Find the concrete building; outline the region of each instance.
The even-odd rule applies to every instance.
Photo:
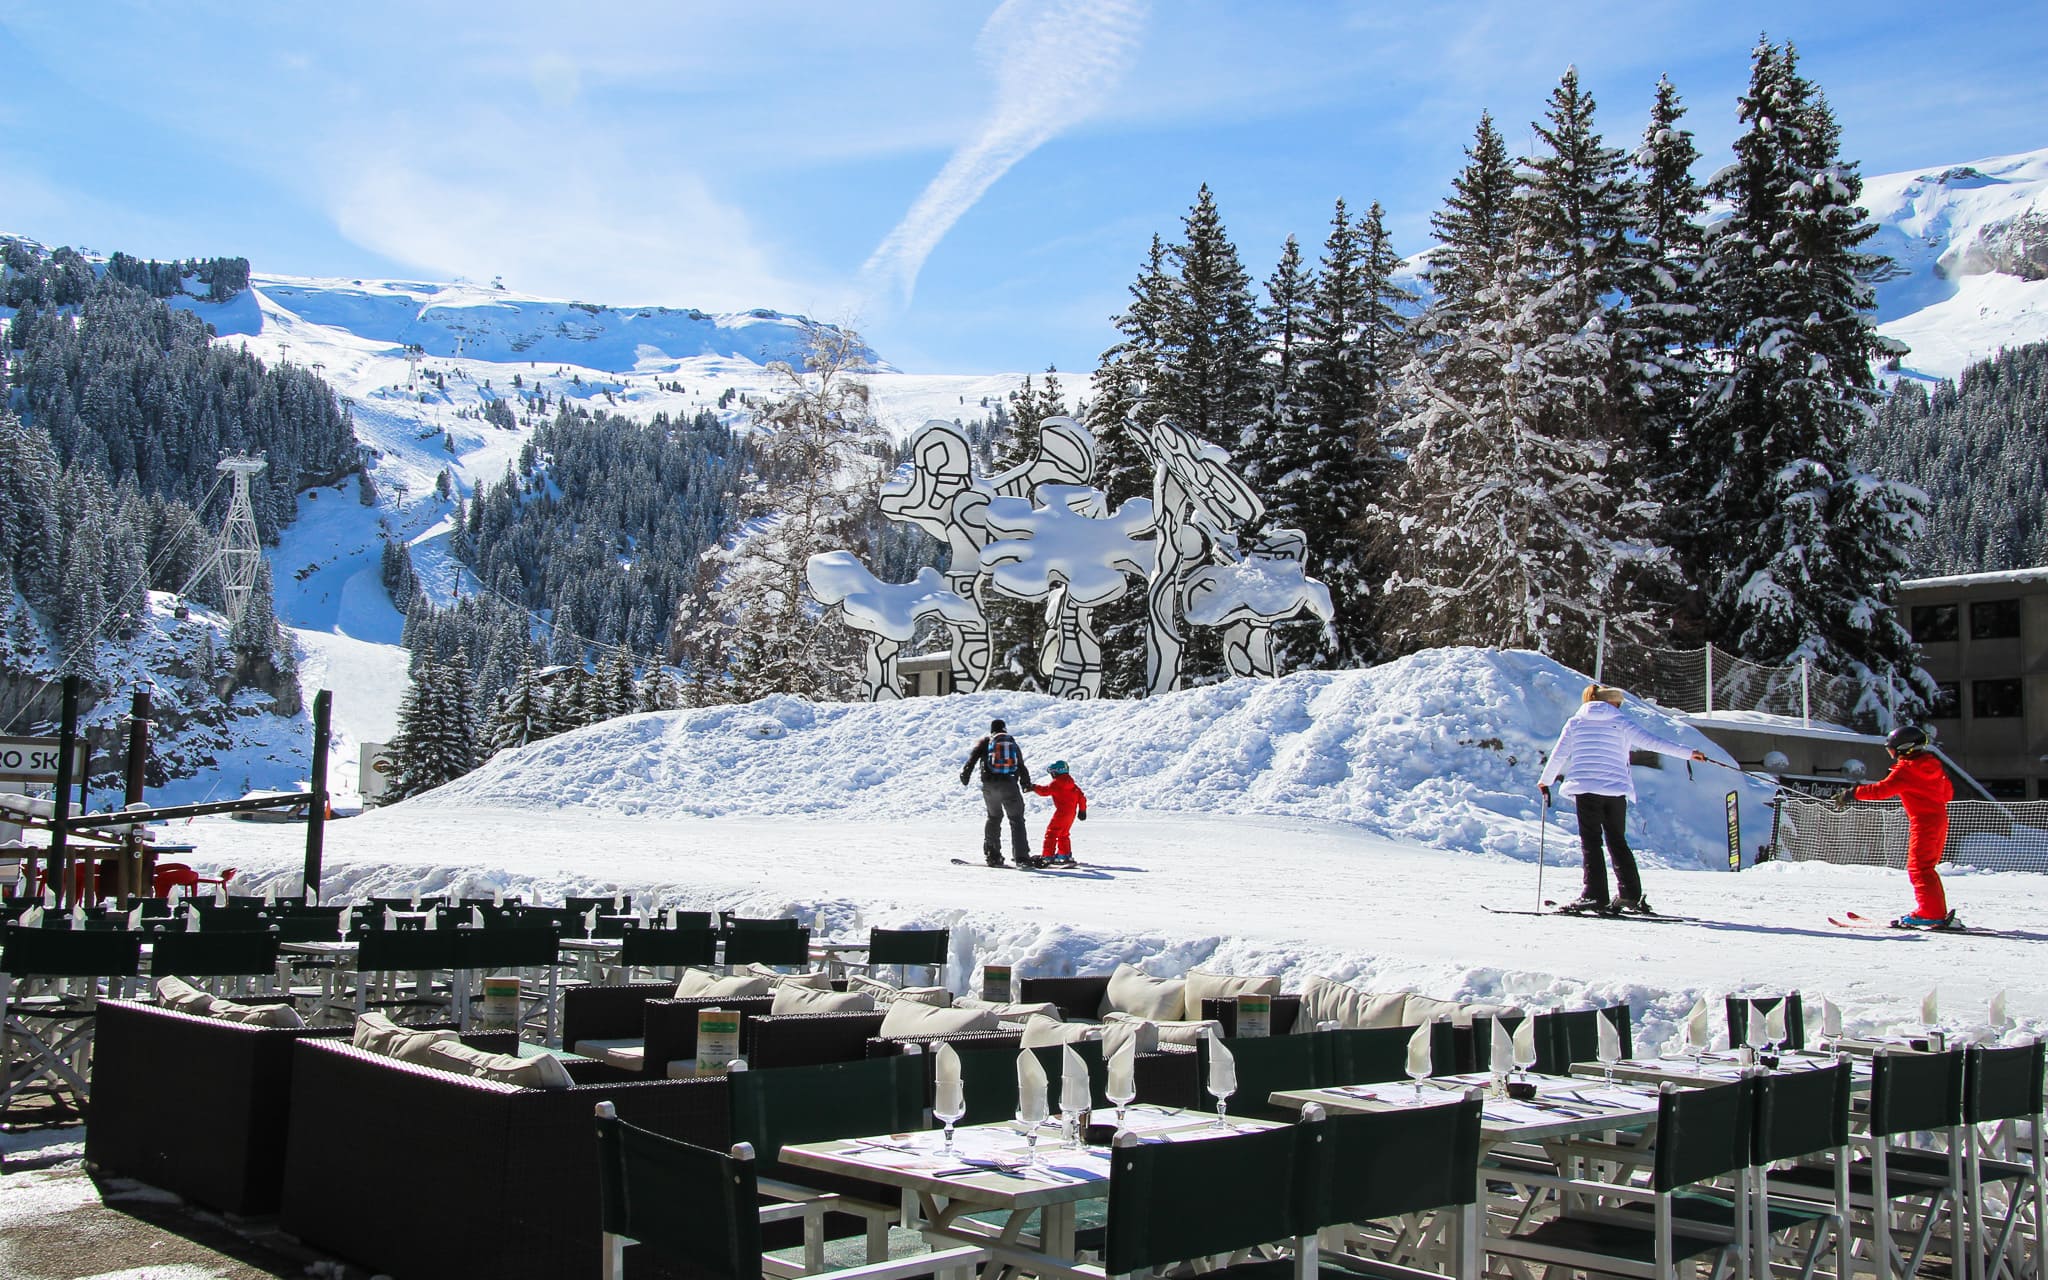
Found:
[[[1901,583],[1897,606],[1921,650],[1921,664],[1938,683],[1943,695],[1931,722],[1942,750],[1998,798],[2007,800],[2048,799],[2048,566],[2020,570],[1912,580]]]

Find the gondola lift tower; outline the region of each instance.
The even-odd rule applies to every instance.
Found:
[[[241,622],[257,582],[263,553],[250,499],[250,479],[267,468],[265,459],[236,455],[218,461],[216,470],[232,477],[233,491],[221,533],[212,551],[182,586],[179,594],[186,595],[209,573],[217,573],[230,626]]]

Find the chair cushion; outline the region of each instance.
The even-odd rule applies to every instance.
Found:
[[[1134,1040],[1134,1052],[1142,1054],[1156,1053],[1160,1041],[1159,1024],[1140,1019],[1119,1018],[1104,1025],[1102,1029],[1105,1057],[1112,1055],[1121,1050],[1124,1040]]]
[[[882,1006],[900,1001],[917,1003],[943,1008],[950,1007],[953,1002],[952,992],[943,987],[896,987],[874,979],[859,975],[848,975],[845,989],[870,995]]]
[[[674,998],[714,997],[718,998],[767,996],[771,990],[767,979],[752,974],[728,976],[709,969],[686,965],[682,970]]]
[[[871,996],[858,992],[838,992],[797,984],[784,984],[773,988],[770,1014],[799,1014],[856,1011],[873,1011],[877,1004]]]
[[[1504,1017],[1519,1018],[1526,1015],[1526,1011],[1518,1005],[1490,1003],[1471,1003],[1460,1005],[1458,1013],[1452,1018],[1455,1026],[1470,1027],[1478,1017],[1493,1019]]]
[[[551,1054],[542,1053],[529,1058],[493,1053],[450,1040],[431,1046],[428,1064],[457,1074],[528,1088],[543,1089],[569,1088],[574,1083],[565,1066]]]
[[[642,1039],[588,1039],[576,1041],[572,1047],[573,1052],[584,1057],[592,1058],[637,1075],[643,1071],[645,1056],[645,1044]]]
[[[1461,1006],[1456,1002],[1411,993],[1404,999],[1401,1026],[1417,1026],[1440,1019],[1454,1023],[1461,1012]]]
[[[978,1009],[993,1012],[1000,1021],[1020,1023],[1035,1014],[1059,1020],[1060,1016],[1059,1007],[1051,1002],[1039,1002],[1029,1003],[988,1001],[978,997],[956,996],[951,1003],[952,1008]]]
[[[1119,964],[1109,980],[1100,1013],[1105,1018],[1112,1013],[1125,1013],[1157,1021],[1179,1020],[1184,1014],[1186,980],[1153,978],[1129,964]]]
[[[1033,1015],[1024,1020],[1021,1042],[1022,1048],[1035,1048],[1086,1041],[1100,1038],[1104,1033],[1104,1028],[1094,1024],[1064,1022],[1052,1017]]]
[[[831,975],[825,971],[807,972],[785,972],[757,963],[742,966],[740,972],[765,979],[771,990],[786,986],[797,986],[821,990],[832,990]]]
[[[944,1008],[908,1000],[899,1000],[888,1005],[878,1034],[883,1037],[960,1034],[996,1030],[998,1020],[995,1014],[986,1010]]]
[[[209,1015],[226,1021],[277,1028],[300,1029],[306,1025],[304,1019],[290,1004],[280,1003],[249,1005],[215,998]]]
[[[1169,1044],[1191,1046],[1198,1044],[1212,1028],[1220,1031],[1220,1024],[1214,1020],[1161,1020],[1139,1019],[1123,1014],[1112,1014],[1105,1018],[1105,1027],[1113,1028],[1119,1024],[1149,1022],[1155,1030],[1157,1044]]]
[[[1281,981],[1278,976],[1243,976],[1214,973],[1200,968],[1193,968],[1187,973],[1184,1000],[1186,1010],[1200,1011],[1203,999],[1232,999],[1247,994],[1274,997],[1280,995]]]
[[[1407,993],[1403,992],[1375,994],[1319,976],[1310,978],[1303,989],[1301,1011],[1295,1026],[1309,1031],[1324,1022],[1334,1022],[1346,1029],[1402,1026]]]
[[[157,1002],[164,1007],[180,1012],[203,1016],[211,1010],[215,999],[211,995],[174,976],[167,976],[156,979],[155,987]]]
[[[434,1045],[459,1040],[458,1033],[451,1029],[422,1030],[400,1026],[382,1013],[365,1013],[357,1019],[350,1041],[354,1047],[416,1065],[431,1065],[427,1055]]]

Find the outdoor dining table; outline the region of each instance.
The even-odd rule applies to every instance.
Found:
[[[1693,1056],[1623,1059],[1612,1064],[1611,1079],[1627,1083],[1654,1086],[1666,1082],[1695,1086],[1724,1083],[1740,1078],[1745,1072],[1759,1069],[1783,1072],[1819,1069],[1835,1065],[1840,1059],[1835,1054],[1808,1050],[1782,1050],[1768,1057],[1775,1059],[1775,1066],[1763,1061],[1752,1061],[1739,1052],[1723,1050]],[[1851,1056],[1845,1051],[1842,1056],[1849,1061],[1853,1092],[1867,1094],[1871,1087],[1872,1065],[1868,1056]],[[1607,1079],[1609,1075],[1608,1065],[1594,1060],[1571,1063],[1570,1072],[1575,1077]]]
[[[783,1146],[779,1157],[782,1163],[908,1190],[917,1196],[924,1235],[937,1248],[967,1243],[991,1250],[981,1275],[993,1280],[1007,1267],[1042,1275],[1074,1274],[1080,1262],[1076,1245],[1076,1208],[1085,1201],[1108,1196],[1110,1148],[1064,1146],[1049,1124],[1037,1145],[1035,1162],[1025,1165],[1026,1137],[1016,1124],[1004,1122],[956,1128],[951,1155],[944,1151],[941,1131],[935,1130]],[[1127,1107],[1123,1125],[1143,1142],[1201,1140],[1277,1127],[1273,1122],[1233,1117],[1221,1125],[1211,1114],[1147,1105]],[[1025,1230],[1035,1213],[1039,1221],[1035,1242]],[[972,1215],[1003,1215],[1000,1226]]]

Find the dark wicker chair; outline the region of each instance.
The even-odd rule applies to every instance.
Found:
[[[296,1049],[280,1226],[307,1244],[400,1280],[447,1276],[580,1280],[600,1275],[598,1168],[591,1114],[597,1101],[612,1101],[620,1117],[657,1133],[721,1150],[729,1143],[727,1085],[723,1079],[589,1083],[555,1091],[524,1089],[405,1064],[333,1043],[307,1042]],[[580,1081],[613,1074],[599,1064],[570,1062],[570,1073]]]
[[[767,1014],[773,1005],[770,996],[754,997],[698,997],[648,1000],[643,1006],[644,1052],[644,1074],[650,1078],[665,1078],[669,1063],[697,1057],[698,1012],[712,1008],[734,1010],[743,1014],[742,1028],[748,1019]]]
[[[830,1013],[749,1015],[741,1021],[740,1053],[754,1069],[808,1066],[865,1060],[867,1040],[878,1033],[885,1015],[880,1010]]]

